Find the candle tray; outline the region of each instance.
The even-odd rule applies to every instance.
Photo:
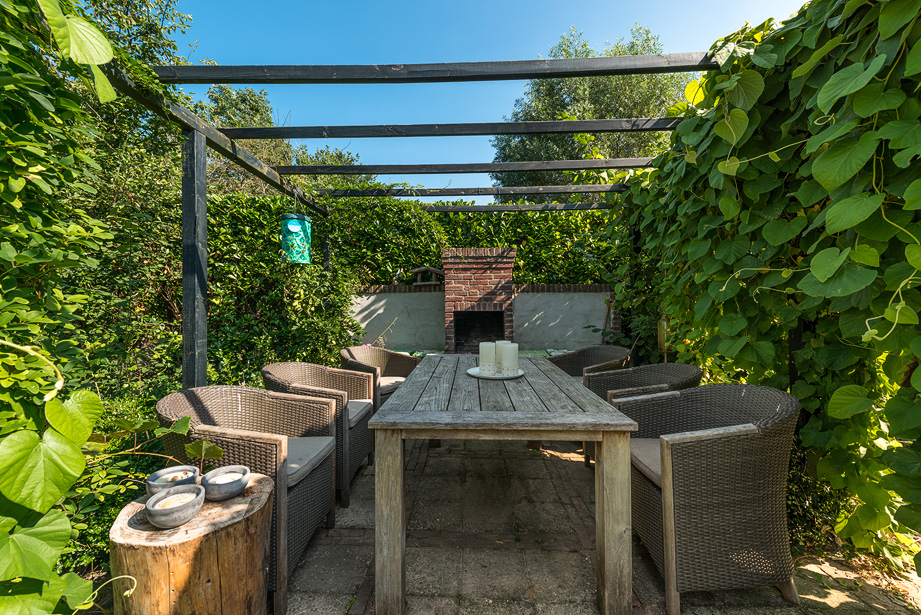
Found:
[[[474,367],[467,370],[467,374],[476,378],[490,380],[509,380],[518,378],[524,375],[524,371],[519,368],[516,375],[508,376],[501,376],[497,375],[493,376],[489,376],[481,375],[479,371],[479,367]]]

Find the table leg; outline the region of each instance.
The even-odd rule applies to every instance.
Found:
[[[601,441],[596,443],[595,479],[596,521],[596,558],[598,607],[601,615],[628,615],[632,613],[632,555],[630,477],[630,438],[628,432],[603,432]]]
[[[402,615],[405,596],[405,517],[403,442],[401,430],[377,429],[375,433],[376,462],[375,475],[375,601],[377,615]]]

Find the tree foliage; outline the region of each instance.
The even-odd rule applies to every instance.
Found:
[[[669,107],[679,101],[688,78],[682,74],[654,74],[650,75],[626,75],[532,80],[528,82],[524,97],[517,99],[509,121],[549,121],[561,119],[600,119],[661,117]],[[498,135],[492,141],[496,151],[494,162],[541,160],[570,160],[582,157],[578,145],[567,135]],[[668,138],[663,133],[648,132],[644,133],[607,133],[594,135],[596,145],[603,157],[631,157],[655,155],[668,145]],[[631,32],[629,40],[620,39],[601,50],[600,56],[638,55],[662,53],[662,43],[649,29],[637,25]],[[492,175],[495,186],[554,185],[568,183],[563,172],[517,172]],[[550,58],[584,58],[599,55],[574,27],[550,49]],[[578,195],[578,199],[587,200],[592,195]]]
[[[650,304],[668,313],[678,359],[709,365],[721,377],[791,389],[804,405],[798,437],[810,457],[819,458],[813,472],[822,482],[806,493],[791,491],[790,502],[815,511],[840,512],[839,518],[799,518],[801,533],[831,532],[898,565],[916,550],[908,534],[921,529],[921,475],[918,462],[921,449],[921,371],[916,370],[921,351],[917,314],[921,307],[918,288],[921,247],[919,156],[921,152],[921,11],[921,0],[877,1],[815,0],[779,28],[773,21],[745,28],[715,43],[711,54],[721,67],[688,86],[687,99],[672,110],[684,118],[652,172],[633,175],[631,189],[621,199],[626,223],[611,225],[606,234],[621,264],[613,273],[623,276],[637,257],[629,253],[628,231],[636,227],[643,258],[658,265],[647,269],[643,293],[632,292],[629,284],[617,287],[620,304],[631,310]]]

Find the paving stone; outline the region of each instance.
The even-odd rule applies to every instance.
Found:
[[[569,515],[570,508],[555,502],[521,502],[514,505],[514,521],[516,530],[523,533],[546,533],[569,534],[575,531]]]
[[[535,600],[541,602],[588,602],[596,599],[596,578],[594,566],[585,553],[524,551],[521,555],[525,561],[532,586]]]
[[[459,607],[455,599],[443,597],[415,596],[409,595],[406,601],[405,615],[455,615],[459,613]]]
[[[470,473],[463,488],[457,491],[463,500],[472,500],[482,502],[510,502],[515,500],[511,494],[512,486],[518,482],[503,476],[486,476]],[[504,463],[502,463],[503,468],[504,472]]]
[[[354,594],[332,594],[289,592],[288,597],[288,615],[343,615],[346,611]]]
[[[299,592],[353,595],[364,578],[373,554],[373,546],[317,545],[309,548],[300,565],[290,577],[289,588],[295,592]]]
[[[462,599],[460,611],[461,615],[533,615],[535,606],[529,603],[501,601],[489,599]]]
[[[844,590],[836,585],[834,580],[809,571],[797,571],[795,581],[802,605],[805,609],[810,610],[826,611],[832,609],[840,613],[876,613],[873,608],[859,599],[853,592]]]
[[[505,463],[508,471],[508,475],[513,478],[536,478],[549,479],[550,475],[546,467],[545,462],[541,459],[506,459]]]
[[[529,599],[532,589],[528,579],[527,568],[520,551],[508,550],[464,549],[461,577],[462,612],[480,612],[476,611],[464,610],[466,600],[486,599],[496,601],[525,601]]]
[[[450,503],[428,500],[425,493],[418,493],[409,516],[407,523],[408,530],[447,530],[452,531],[461,529],[462,525],[463,506],[459,503]]]
[[[598,615],[599,612],[595,602],[565,603],[557,603],[537,602],[534,606],[534,611],[535,615]],[[636,610],[633,614],[636,615]]]
[[[470,452],[475,452],[494,453],[501,449],[500,441],[492,440],[464,440],[464,450]]]
[[[728,607],[783,607],[789,605],[783,598],[779,590],[774,587],[757,587],[740,590],[713,591],[712,593],[720,605]]]
[[[504,459],[500,458],[473,458],[467,460],[467,473],[479,476],[483,476],[487,477],[498,476],[504,477],[508,476],[508,471],[506,467]]]
[[[476,533],[486,532],[515,534],[515,528],[513,506],[509,501],[484,501],[472,499],[467,499],[462,504],[463,513],[461,527],[465,532]]]
[[[634,597],[644,606],[657,605],[664,605],[665,598],[664,587],[664,579],[659,573],[652,560],[647,554],[645,557],[639,556],[635,547],[632,562],[633,573],[632,578]]]
[[[350,484],[350,500],[352,504],[356,501],[370,502],[373,503],[374,497],[374,476],[370,474],[360,472]]]
[[[427,460],[425,467],[423,471],[423,475],[430,476],[455,476],[459,477],[464,475],[466,470],[465,465],[465,461],[463,458],[451,457],[434,457]]]
[[[411,547],[406,549],[406,589],[407,595],[443,596],[458,596],[460,592],[460,581],[463,564],[463,550],[458,548],[443,548]]]
[[[416,492],[418,496],[434,502],[456,502],[463,499],[464,495],[463,491],[467,480],[462,476],[422,475],[419,480]]]
[[[525,454],[529,452],[526,441],[513,441],[498,441],[498,452],[504,454]]]
[[[336,512],[336,520],[335,527],[340,528],[374,528],[374,503],[372,498],[371,500],[363,499],[352,499],[348,508],[337,507]]]

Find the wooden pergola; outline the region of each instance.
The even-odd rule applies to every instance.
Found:
[[[327,216],[330,210],[285,178],[292,175],[500,173],[506,172],[630,168],[649,166],[651,158],[400,165],[329,165],[269,166],[237,143],[239,139],[385,138],[668,131],[674,130],[681,118],[626,118],[589,120],[390,125],[250,127],[222,128],[211,124],[187,109],[136,85],[122,70],[110,66],[108,72],[114,86],[152,111],[179,124],[183,128],[182,163],[183,388],[207,385],[207,221],[206,150],[208,146],[319,216]],[[153,70],[163,84],[389,84],[518,80],[709,71],[718,67],[705,52],[650,55],[494,62],[381,65],[154,66]],[[624,184],[584,185],[418,189],[331,189],[314,191],[321,196],[346,197],[438,197],[607,193],[627,190]],[[427,205],[425,211],[449,212],[553,211],[607,209],[614,206],[603,203],[522,203],[462,206]]]

